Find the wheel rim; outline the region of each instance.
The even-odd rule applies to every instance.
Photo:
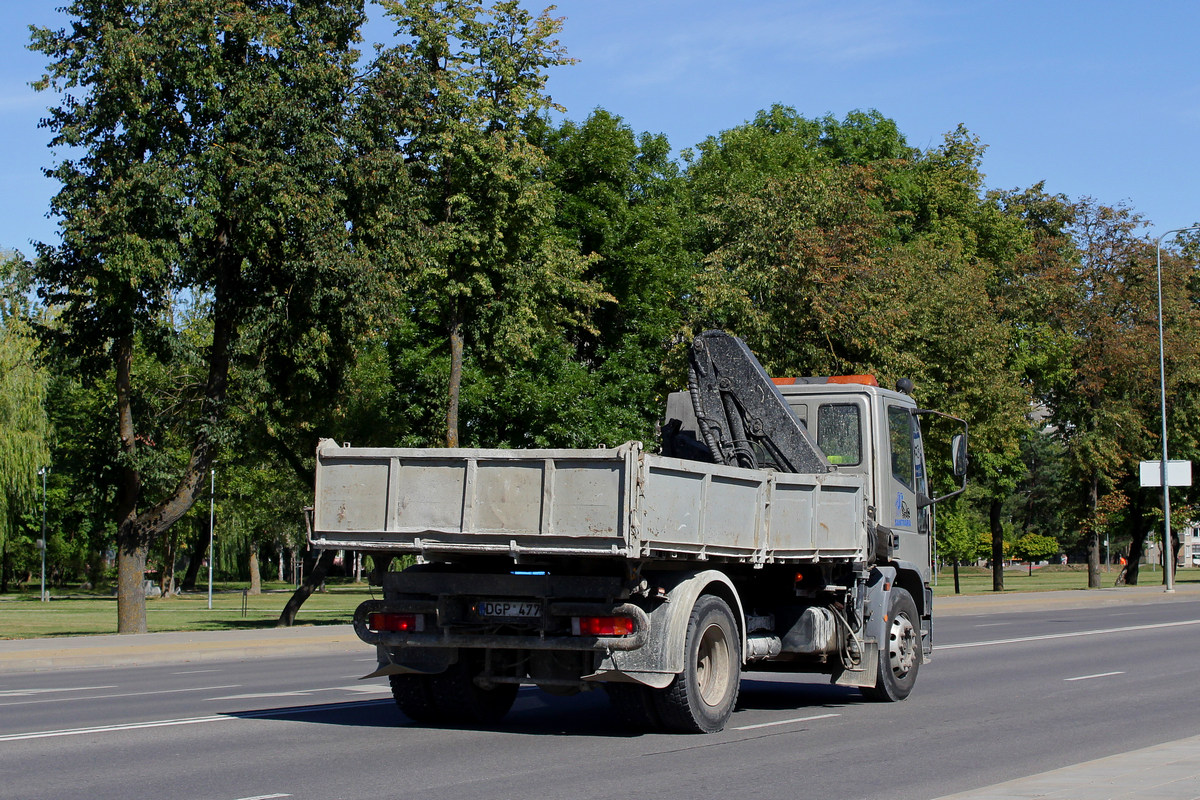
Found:
[[[697,686],[702,700],[709,706],[718,706],[725,699],[730,673],[730,652],[729,643],[724,630],[720,625],[713,623],[706,628],[700,640],[697,652],[696,671]]]
[[[915,628],[909,618],[903,614],[896,614],[892,620],[890,629],[889,654],[890,667],[895,678],[904,679],[915,665],[917,654],[917,636]]]

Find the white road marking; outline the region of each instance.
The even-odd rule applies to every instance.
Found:
[[[87,700],[110,699],[114,698],[135,697],[164,694],[184,693],[208,691],[220,689],[239,688],[241,684],[225,685],[165,690],[146,691],[76,697],[59,697],[53,698],[0,703],[0,707],[27,704]]]
[[[207,701],[218,701],[296,697],[310,696],[320,692],[341,691],[361,694],[366,693],[373,694],[390,693],[390,688],[385,686],[371,685],[351,685],[353,686],[323,687],[301,690],[294,690],[275,692],[249,693],[217,697],[203,698]]]
[[[260,795],[249,797],[239,798],[236,800],[275,800],[278,798],[283,798],[292,797],[292,794],[274,793],[275,794]]]
[[[103,733],[198,724],[222,721],[235,718],[223,715],[134,723],[73,729],[65,729],[19,734],[0,735],[0,742],[32,740],[95,733]]]
[[[312,694],[312,690],[300,690],[296,691],[265,692],[257,693],[249,693],[203,698],[203,700],[209,701],[251,700],[296,697],[306,697]]]
[[[950,650],[1049,640],[1067,638],[1071,638],[1131,632],[1196,625],[1200,624],[1200,619],[1175,622],[1144,625],[1086,631],[1059,633],[988,641],[941,645],[935,647],[935,653]]]
[[[832,718],[840,716],[840,714],[832,713],[819,715],[782,720],[772,722],[755,724],[743,726],[737,726],[733,728],[734,730],[745,731],[777,726]]]
[[[990,623],[978,624],[973,627],[977,628],[991,627],[1004,626],[1011,625],[1011,622],[996,622]]]
[[[105,686],[71,687],[56,688],[24,689],[19,689],[0,691],[0,698],[5,697],[24,697],[37,694],[71,692],[88,691],[117,688],[116,684]]]
[[[0,742],[21,741],[100,733],[104,733],[192,725],[228,721],[297,715],[317,711],[330,711],[346,705],[357,707],[366,707],[380,705],[390,705],[393,700],[378,700],[354,701],[350,704],[311,705],[280,709],[269,709],[187,718],[161,720],[70,729],[64,729],[16,734],[0,735]]]
[[[1105,673],[1081,676],[1074,677],[1063,679],[1068,682],[1087,680],[1098,678],[1114,676],[1125,674],[1123,671],[1114,671]]]
[[[217,672],[221,670],[214,668],[212,669],[203,669],[186,671],[176,672],[170,673],[173,675],[186,675],[195,674]]]

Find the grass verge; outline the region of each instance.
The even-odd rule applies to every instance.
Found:
[[[219,584],[214,587],[213,608],[209,610],[206,590],[164,599],[147,599],[147,622],[149,631],[210,631],[272,628],[293,590],[286,584],[264,584],[264,594],[243,597],[242,584]],[[36,586],[32,592],[0,595],[0,639],[8,639],[116,633],[116,598],[106,594],[63,591],[53,592],[49,603],[38,602]],[[329,584],[327,591],[315,594],[302,606],[296,622],[300,625],[349,624],[356,606],[373,595],[366,584]],[[1083,565],[1037,567],[1030,576],[1027,568],[1008,569],[1004,575],[1005,592],[1031,592],[1087,589],[1087,570]],[[961,567],[960,584],[963,595],[992,594],[991,570],[975,567]],[[945,569],[938,576],[934,596],[954,596],[953,570]],[[1160,586],[1163,572],[1143,567],[1140,577],[1142,586]],[[1179,569],[1177,583],[1200,583],[1200,568]],[[1102,586],[1111,587],[1118,573],[1116,568],[1101,573]]]
[[[1004,570],[1004,592],[1031,592],[1073,590],[1087,590],[1088,582],[1086,565],[1051,566],[1035,567],[1031,576],[1027,566],[1015,567]],[[969,567],[960,567],[960,588],[963,595],[992,594],[992,573],[989,568]],[[934,590],[934,596],[951,596],[955,595],[953,569],[947,568],[939,573]],[[1157,567],[1153,572],[1148,565],[1142,565],[1139,575],[1139,586],[1157,586],[1162,584],[1162,569]],[[1175,579],[1177,583],[1200,583],[1200,568],[1179,569]],[[1119,573],[1119,567],[1113,566],[1107,571],[1101,568],[1100,579],[1102,588],[1113,587]]]
[[[292,586],[268,584],[261,595],[243,597],[243,586],[215,585],[211,611],[206,590],[172,597],[147,599],[147,624],[149,632],[258,629],[274,627],[279,615],[292,593]],[[80,592],[51,593],[51,602],[38,602],[36,586],[33,593],[0,595],[0,639],[103,634],[116,632],[117,602],[114,596]],[[356,605],[371,597],[367,584],[351,584],[343,586],[331,585],[326,592],[315,593],[302,606],[296,620],[297,625],[343,624],[351,622]]]

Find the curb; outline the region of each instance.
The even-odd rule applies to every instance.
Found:
[[[1200,583],[1176,584],[1174,593],[1167,593],[1161,585],[1117,587],[1043,592],[1007,592],[998,594],[943,596],[935,597],[933,603],[934,617],[984,615],[1007,611],[1057,610],[1200,601]]]

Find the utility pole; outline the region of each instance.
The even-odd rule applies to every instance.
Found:
[[[1163,318],[1161,252],[1161,241],[1169,234],[1196,230],[1200,230],[1200,224],[1188,227],[1170,230],[1161,235],[1156,242],[1156,257],[1160,383],[1161,435],[1162,453],[1160,466],[1163,495],[1164,522],[1163,555],[1165,592],[1174,594],[1173,559],[1174,552],[1171,542],[1170,509],[1169,490],[1167,473],[1168,457],[1165,370]]]
[[[49,466],[39,468],[38,473],[42,478],[43,498],[43,510],[40,545],[41,555],[41,586],[40,601],[44,602],[48,602],[48,596],[46,588],[46,551],[47,547],[46,538],[46,510],[47,506],[46,487],[47,473],[51,470]]]
[[[208,609],[212,610],[213,586],[214,550],[213,546],[214,536],[215,485],[215,467],[210,470],[210,537],[208,563]]]

